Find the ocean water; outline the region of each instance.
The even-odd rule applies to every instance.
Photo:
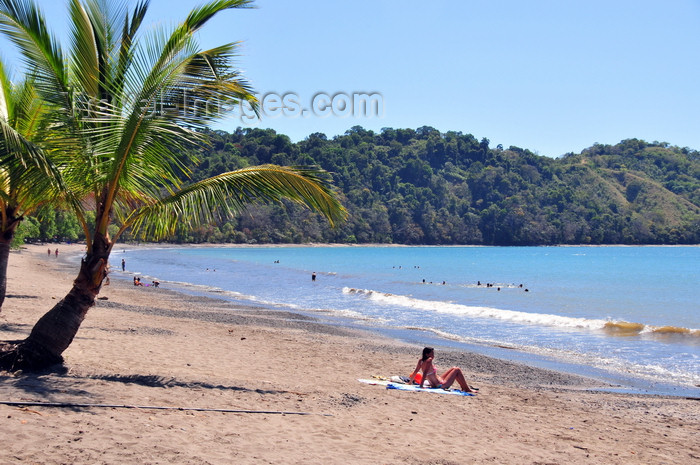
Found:
[[[620,390],[685,395],[700,395],[700,247],[263,247],[201,247],[114,249],[112,263],[126,259],[126,272],[116,271],[115,275],[130,279],[136,273],[145,283],[158,278],[160,286],[254,304],[314,314],[341,324],[373,328],[418,344],[462,347],[500,357],[594,377],[620,385]]]

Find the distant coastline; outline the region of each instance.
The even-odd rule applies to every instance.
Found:
[[[571,247],[589,247],[593,248],[602,247],[700,247],[700,244],[563,244],[541,245],[490,245],[456,244],[441,245],[429,244],[408,244],[358,243],[354,244],[340,243],[268,243],[245,244],[223,243],[184,243],[180,244],[174,243],[142,242],[137,243],[131,242],[120,242],[115,245],[113,250],[122,248],[157,247],[228,247],[235,248],[258,247],[330,247],[345,247],[349,248],[356,247],[398,247],[408,248],[413,247],[436,248],[440,247],[457,248],[487,248],[491,247],[504,248]]]

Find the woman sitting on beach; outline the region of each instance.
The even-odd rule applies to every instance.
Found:
[[[476,392],[469,387],[463,374],[460,368],[456,367],[452,367],[440,376],[437,373],[437,369],[433,363],[434,355],[434,349],[430,347],[425,347],[416,367],[414,371],[409,377],[410,383],[413,383],[418,373],[423,372],[420,381],[420,387],[423,388],[425,382],[428,381],[432,387],[441,388],[447,390],[456,380],[464,392]]]

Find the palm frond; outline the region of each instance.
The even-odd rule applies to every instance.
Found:
[[[251,86],[233,66],[239,43],[231,43],[197,53],[189,59],[170,95],[167,95],[165,101],[169,102],[172,98],[172,107],[178,108],[182,112],[189,112],[194,124],[202,127],[218,119],[234,105],[247,101],[259,116],[258,102]]]
[[[134,8],[131,18],[131,20],[126,12],[123,24],[121,40],[119,46],[119,56],[118,61],[113,69],[113,81],[112,88],[115,95],[115,102],[120,108],[124,99],[124,81],[132,61],[133,53],[132,46],[134,42],[135,36],[143,20],[148,8],[149,0],[145,0],[138,3]]]
[[[0,60],[0,119],[4,119],[5,121],[9,121],[10,117],[14,112],[12,107],[13,103],[13,100],[11,96],[12,88],[10,77],[2,60]]]
[[[61,47],[47,28],[43,14],[32,0],[0,0],[0,33],[4,33],[14,43],[18,46],[26,64],[36,76],[36,86],[43,98],[65,111],[69,111],[71,104],[71,89],[69,85]]]
[[[78,81],[80,91],[90,98],[95,99],[100,99],[100,57],[103,52],[104,45],[102,39],[94,28],[93,23],[87,12],[79,0],[71,0],[69,6],[71,19],[72,65],[72,73]]]
[[[183,22],[181,27],[184,33],[190,35],[198,31],[209,20],[221,11],[228,9],[241,8],[251,8],[254,0],[215,0],[200,6],[192,10],[185,21]]]
[[[124,227],[132,226],[132,233],[151,238],[162,238],[173,233],[178,224],[184,224],[190,227],[208,222],[220,216],[232,216],[245,210],[248,204],[261,201],[279,201],[282,197],[308,207],[323,214],[332,226],[346,218],[347,212],[332,193],[330,186],[324,176],[326,171],[309,167],[282,167],[274,165],[263,165],[225,173],[193,184],[169,196],[135,210],[129,218],[125,218]]]
[[[3,168],[6,181],[5,191],[16,205],[25,205],[25,209],[45,199],[56,199],[65,192],[67,188],[63,182],[59,171],[45,151],[34,143],[26,138],[3,120],[0,120],[0,132],[2,139],[0,143],[0,164]]]

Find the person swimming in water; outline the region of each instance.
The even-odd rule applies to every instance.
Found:
[[[437,373],[437,367],[433,364],[434,354],[434,349],[430,347],[425,347],[413,373],[409,377],[410,383],[413,383],[418,373],[422,373],[419,383],[422,389],[427,380],[432,387],[448,390],[455,381],[459,384],[462,391],[475,393],[474,389],[470,388],[460,368],[456,367],[450,368],[440,376]]]

